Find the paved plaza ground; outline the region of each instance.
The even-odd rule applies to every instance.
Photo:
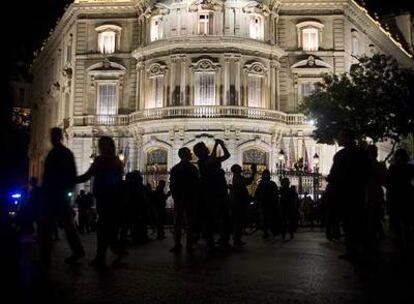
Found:
[[[260,233],[245,237],[247,244],[244,250],[227,254],[216,253],[210,256],[200,247],[192,256],[183,252],[180,256],[167,252],[172,246],[172,239],[170,233],[165,241],[154,240],[144,245],[129,248],[130,254],[123,263],[115,265],[110,264],[115,256],[109,255],[108,260],[109,268],[104,271],[98,271],[88,266],[88,261],[93,258],[95,247],[95,234],[81,236],[87,251],[87,258],[74,266],[63,265],[63,260],[68,254],[68,249],[65,241],[55,242],[53,265],[49,271],[44,271],[37,263],[37,245],[29,238],[23,239],[20,266],[21,277],[15,299],[0,303],[115,303],[119,304],[134,303],[387,303],[414,303],[413,264],[410,257],[406,258],[393,252],[385,244],[378,257],[363,265],[355,265],[337,258],[343,251],[343,244],[328,242],[321,231],[309,231],[304,229],[298,232],[294,240],[283,242],[279,239],[262,240]]]

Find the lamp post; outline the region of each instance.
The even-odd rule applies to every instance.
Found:
[[[318,198],[319,182],[319,160],[320,162],[319,156],[316,152],[313,157],[314,167],[314,177],[313,181],[314,191],[314,200],[315,202]]]
[[[304,167],[303,158],[301,157],[296,164],[296,167],[295,165],[298,175],[299,183],[298,188],[298,192],[300,196],[303,192],[303,176],[304,170],[303,172]]]
[[[282,178],[284,174],[285,155],[285,154],[282,148],[279,152],[278,157],[278,161],[279,161],[277,165],[277,170],[279,174],[279,180],[281,181]]]

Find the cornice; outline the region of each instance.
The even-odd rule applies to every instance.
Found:
[[[239,53],[244,54],[251,53],[259,56],[274,57],[279,58],[286,55],[285,51],[276,45],[272,45],[262,42],[245,38],[229,36],[211,36],[205,37],[193,36],[195,37],[172,38],[160,40],[152,43],[144,47],[136,49],[132,53],[133,57],[139,61],[144,58],[156,56],[165,55],[176,52],[181,53],[194,53],[198,52],[202,53],[217,52],[227,53],[232,50]]]
[[[389,53],[395,57],[400,63],[407,67],[414,68],[414,63],[412,55],[403,48],[401,44],[394,39],[391,34],[384,29],[379,22],[374,19],[369,15],[367,10],[360,6],[353,0],[348,0],[346,8],[344,11],[344,15],[351,21],[355,23],[359,26],[361,31],[367,35],[374,43],[384,51],[384,53]]]

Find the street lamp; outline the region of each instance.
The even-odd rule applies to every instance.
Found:
[[[314,198],[315,202],[318,198],[319,182],[319,160],[320,162],[319,156],[316,152],[313,157],[314,168],[314,172],[313,176],[314,176],[313,182],[314,190]]]
[[[284,168],[285,158],[285,154],[282,148],[279,152],[278,156],[279,164],[278,162],[277,167],[280,178],[281,179],[283,174]]]

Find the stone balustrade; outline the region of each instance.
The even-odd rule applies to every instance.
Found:
[[[171,107],[147,109],[135,112],[128,115],[96,115],[74,116],[72,125],[77,126],[88,126],[92,125],[113,126],[124,126],[135,123],[146,121],[180,118],[206,118],[210,119],[223,118],[236,118],[268,121],[284,123],[288,125],[298,125],[305,124],[303,114],[289,114],[278,111],[259,108],[255,108],[235,106],[182,106],[180,107]]]

